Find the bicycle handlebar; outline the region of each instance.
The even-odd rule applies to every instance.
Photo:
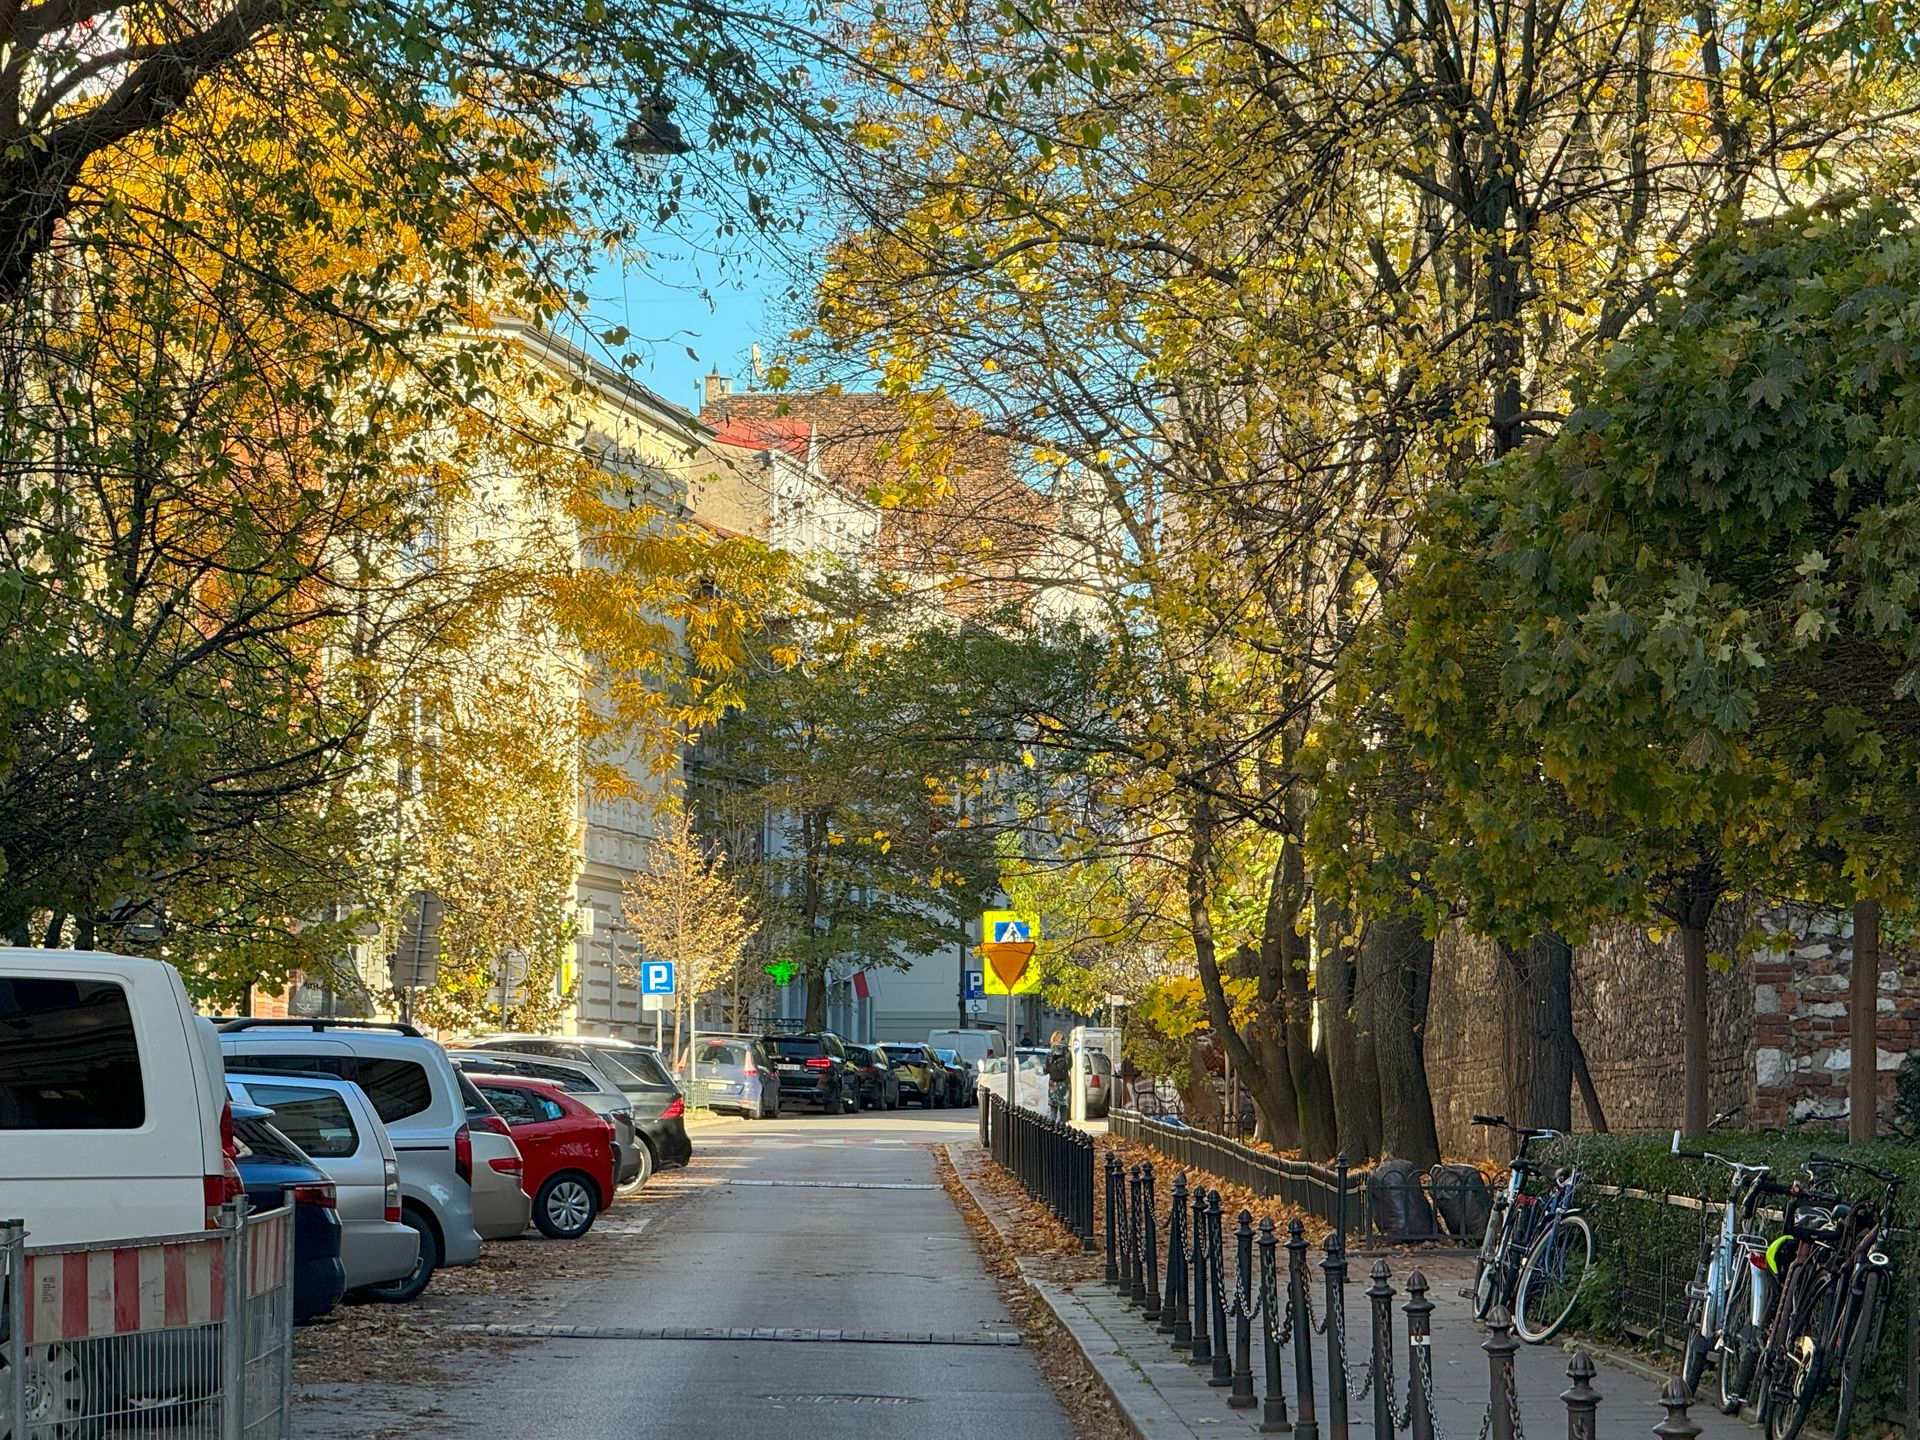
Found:
[[[1808,1156],[1808,1164],[1846,1169],[1866,1175],[1891,1188],[1897,1189],[1905,1183],[1905,1177],[1858,1162],[1812,1151]]]

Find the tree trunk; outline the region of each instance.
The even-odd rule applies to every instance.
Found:
[[[1584,1050],[1575,1034],[1573,1048],[1573,1071],[1591,1127],[1597,1133],[1608,1133],[1609,1127],[1595,1086],[1591,1076]]]
[[[1711,1116],[1709,1092],[1707,938],[1704,924],[1684,924],[1680,927],[1683,967],[1683,1133],[1690,1138],[1707,1134]]]
[[[1506,1021],[1506,1112],[1519,1126],[1571,1130],[1574,1057],[1571,986],[1572,950],[1561,937],[1545,932],[1535,935],[1523,950],[1501,944],[1496,947]]]
[[[1360,1035],[1354,1022],[1354,953],[1347,939],[1347,915],[1330,902],[1317,900],[1318,967],[1317,971],[1321,1026],[1340,1143],[1352,1163],[1359,1164],[1373,1157],[1379,1150],[1379,1094],[1372,1052],[1362,1052]]]
[[[1877,1013],[1880,958],[1880,902],[1863,898],[1855,900],[1853,911],[1853,939],[1849,1001],[1849,1139],[1853,1142],[1868,1142],[1876,1137],[1879,1099],[1877,1064]]]
[[[1380,1154],[1406,1159],[1423,1168],[1438,1162],[1440,1153],[1424,1062],[1422,1031],[1425,1023],[1433,960],[1432,943],[1422,934],[1420,920],[1407,915],[1369,923],[1361,943],[1356,982],[1361,1024],[1372,1040],[1380,1095]]]
[[[1290,1098],[1281,1092],[1275,1080],[1276,1071],[1262,1067],[1259,1056],[1235,1027],[1221,974],[1210,913],[1214,822],[1210,802],[1204,796],[1195,800],[1189,818],[1189,841],[1185,878],[1191,941],[1211,1024],[1228,1062],[1248,1088],[1267,1132],[1282,1133],[1285,1126],[1296,1123]]]
[[[1306,904],[1305,867],[1297,841],[1285,839],[1272,882],[1278,894],[1280,914],[1274,948],[1280,974],[1285,1020],[1285,1054],[1297,1113],[1300,1151],[1307,1160],[1330,1160],[1339,1148],[1327,1055],[1313,1045],[1313,1000],[1309,980],[1310,952],[1297,924]],[[1274,930],[1273,905],[1269,906],[1269,929]]]
[[[810,1033],[826,1030],[825,1012],[827,989],[827,980],[825,975],[808,974],[805,978],[805,1000],[804,1029]]]

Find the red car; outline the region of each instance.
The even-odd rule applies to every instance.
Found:
[[[613,1124],[552,1083],[530,1079],[472,1075],[472,1081],[504,1121],[524,1160],[522,1186],[533,1199],[532,1216],[535,1225],[548,1237],[571,1239],[587,1233],[599,1211],[614,1201],[616,1144]]]

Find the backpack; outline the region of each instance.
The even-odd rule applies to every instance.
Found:
[[[1054,1051],[1049,1054],[1045,1063],[1045,1071],[1050,1080],[1063,1083],[1070,1077],[1070,1063],[1065,1051]]]

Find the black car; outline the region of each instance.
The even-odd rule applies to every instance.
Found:
[[[289,1203],[293,1205],[294,1280],[293,1319],[303,1323],[328,1313],[341,1301],[345,1288],[345,1273],[341,1258],[342,1228],[336,1209],[335,1184],[300,1148],[267,1121],[272,1112],[235,1104],[235,1126],[235,1161],[252,1213],[274,1210]]]
[[[769,1035],[763,1041],[778,1070],[780,1103],[817,1104],[823,1113],[853,1112],[858,1104],[856,1075],[841,1039],[829,1031],[791,1035]]]
[[[901,1086],[888,1055],[877,1047],[849,1045],[845,1048],[857,1075],[857,1092],[861,1108],[894,1110],[900,1108]]]

